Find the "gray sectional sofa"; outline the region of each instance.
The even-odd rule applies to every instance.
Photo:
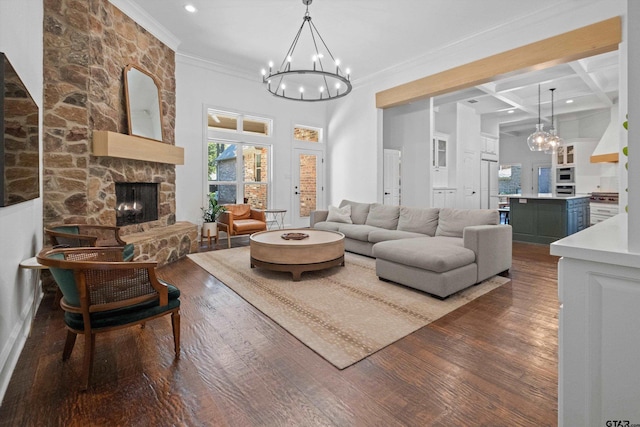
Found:
[[[512,234],[510,225],[499,225],[499,215],[498,210],[433,208],[415,208],[403,206],[391,206],[374,203],[361,203],[343,199],[338,209],[313,211],[311,215],[311,228],[338,231],[345,235],[345,250],[376,258],[376,273],[380,278],[418,289],[443,298],[497,274],[508,271],[511,267],[512,251]]]

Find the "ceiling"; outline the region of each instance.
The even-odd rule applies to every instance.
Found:
[[[554,115],[557,127],[558,120],[577,119],[586,117],[600,110],[609,110],[618,98],[619,77],[618,72],[618,52],[614,51],[546,69],[520,74],[464,90],[434,98],[434,105],[438,106],[456,102],[462,102],[475,109],[477,113],[498,119],[501,134],[515,136],[529,135],[534,131],[538,118],[538,85],[540,85],[540,106],[542,121],[547,131],[551,125],[551,89],[555,87],[554,98]]]
[[[343,66],[350,68],[353,83],[356,88],[359,80],[403,63],[421,58],[443,48],[506,25],[525,25],[534,15],[555,13],[561,6],[565,9],[578,8],[593,0],[409,0],[316,0],[308,7],[312,20],[335,57],[342,59]],[[208,61],[235,73],[260,78],[260,71],[270,61],[280,64],[302,22],[305,7],[300,0],[112,0],[117,5],[124,2],[131,5],[157,26],[162,27],[179,41],[177,49],[179,53]],[[611,99],[617,98],[617,56],[615,52],[540,71],[514,76],[453,94],[438,97],[435,102],[440,105],[450,102],[476,100],[472,105],[479,113],[496,115],[502,124],[501,131],[513,135],[530,131],[537,118],[537,83],[542,82],[542,115],[550,116],[550,88],[555,86],[555,109],[558,116],[611,107]],[[188,3],[196,7],[197,13],[189,13],[183,8]],[[575,99],[573,104],[564,103],[568,98]]]

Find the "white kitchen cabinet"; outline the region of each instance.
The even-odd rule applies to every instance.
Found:
[[[498,160],[499,138],[496,136],[482,133],[480,136],[481,148],[482,158],[487,159],[494,160]]]
[[[575,148],[573,144],[566,144],[559,147],[556,152],[556,162],[558,166],[574,165],[575,161]]]
[[[640,394],[640,341],[637,334],[640,329],[640,255],[628,252],[626,241],[619,238],[626,233],[627,223],[626,213],[620,215],[551,244],[551,255],[560,256],[558,271],[559,317],[558,344],[558,423],[560,427],[587,426],[628,425],[623,421],[613,424],[611,420],[629,420],[631,425],[640,421],[640,406],[637,401]]]
[[[449,137],[445,134],[435,133],[432,142],[432,187],[444,187],[448,186],[448,143]]]
[[[446,189],[437,188],[433,190],[433,207],[440,208],[456,208],[456,202],[457,190],[452,188]]]

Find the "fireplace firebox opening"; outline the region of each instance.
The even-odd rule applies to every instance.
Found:
[[[158,190],[159,184],[155,183],[115,183],[116,197],[116,224],[119,226],[142,223],[158,219]]]

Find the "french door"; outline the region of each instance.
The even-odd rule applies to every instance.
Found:
[[[323,173],[323,150],[301,149],[294,149],[293,180],[293,208],[291,220],[294,227],[309,227],[310,223],[310,216],[311,212],[323,206],[323,194],[324,190]]]

